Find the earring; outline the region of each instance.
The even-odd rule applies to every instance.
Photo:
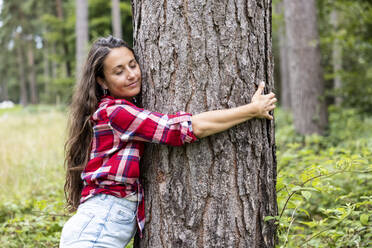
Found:
[[[103,89],[103,93],[104,95],[108,95],[108,89]]]

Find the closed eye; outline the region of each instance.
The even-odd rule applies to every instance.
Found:
[[[137,64],[138,63],[134,62],[130,65],[130,68],[136,68]]]

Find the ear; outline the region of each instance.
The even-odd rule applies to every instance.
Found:
[[[100,77],[97,77],[96,79],[98,83],[103,89],[107,89],[106,83],[104,79]]]

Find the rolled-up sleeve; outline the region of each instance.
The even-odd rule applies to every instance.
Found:
[[[175,146],[180,146],[184,144],[193,142],[197,139],[192,130],[191,114],[183,112],[179,112],[174,115],[162,114],[157,112],[153,112],[140,108],[124,104],[122,105],[118,105],[108,110],[108,115],[110,124],[113,129],[119,136],[122,141],[127,142],[133,140],[164,144]]]

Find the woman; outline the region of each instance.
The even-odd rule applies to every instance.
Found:
[[[163,114],[146,110],[135,105],[135,98],[141,91],[141,70],[133,50],[122,40],[109,36],[98,40],[93,44],[84,67],[81,80],[75,90],[70,112],[69,135],[66,145],[66,163],[67,168],[65,192],[70,211],[78,211],[65,224],[62,231],[60,247],[123,247],[128,244],[138,228],[141,237],[144,226],[144,204],[143,191],[139,182],[139,162],[143,151],[144,141],[174,146],[179,146],[228,129],[253,117],[273,119],[269,112],[275,108],[276,97],[273,93],[262,95],[264,84],[260,84],[250,103],[236,108],[204,112],[196,115],[180,112],[174,115]]]

